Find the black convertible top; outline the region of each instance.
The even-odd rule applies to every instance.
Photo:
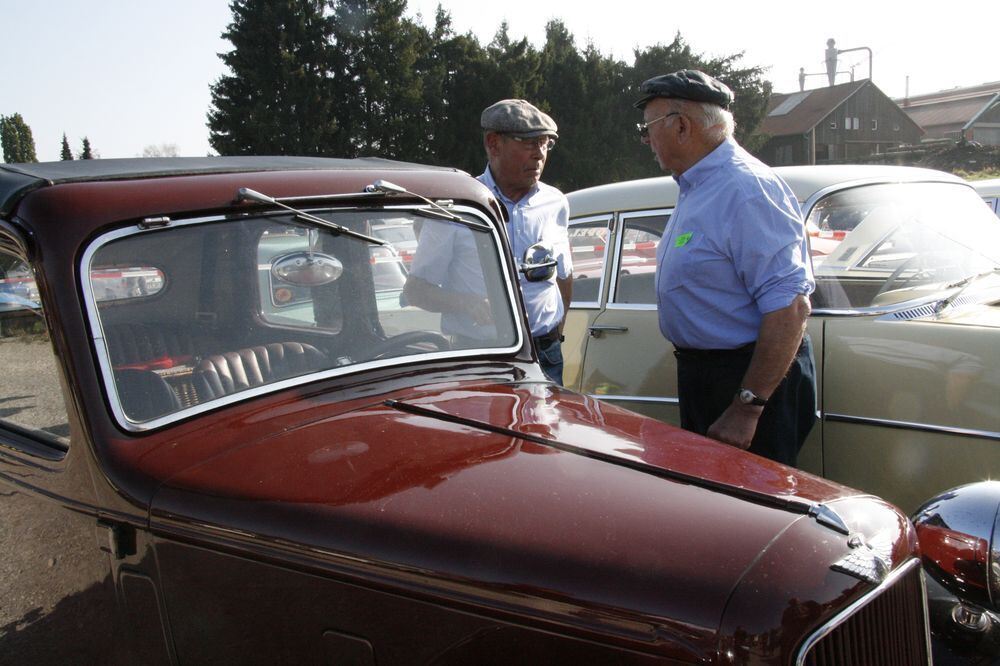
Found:
[[[232,156],[226,157],[183,158],[147,158],[72,160],[36,163],[0,164],[0,216],[6,216],[14,209],[21,198],[34,189],[62,183],[138,179],[169,176],[250,172],[299,170],[430,170],[459,171],[452,168],[430,166],[371,157],[352,159],[286,156]]]

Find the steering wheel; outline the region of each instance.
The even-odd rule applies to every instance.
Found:
[[[438,332],[429,330],[414,330],[395,335],[375,343],[369,350],[369,358],[373,360],[398,355],[403,352],[409,347],[420,344],[429,344],[435,347],[435,351],[446,351],[451,349],[451,342],[446,336]]]

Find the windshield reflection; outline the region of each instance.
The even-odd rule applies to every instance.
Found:
[[[817,308],[862,308],[892,305],[932,296],[938,292],[953,288],[956,282],[1000,266],[1000,226],[971,188],[958,184],[930,183],[865,185],[834,193],[820,200],[813,208],[807,221],[817,285],[814,303]]]

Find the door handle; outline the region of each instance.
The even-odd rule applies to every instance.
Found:
[[[628,331],[628,326],[612,325],[593,325],[588,327],[589,333],[591,337],[600,337],[604,332],[623,333]]]

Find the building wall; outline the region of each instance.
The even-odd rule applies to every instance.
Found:
[[[872,154],[883,153],[902,145],[919,143],[921,131],[895,103],[872,85],[860,89],[819,123],[815,129],[815,164],[852,162]],[[812,137],[807,134],[772,137],[757,153],[761,160],[772,166],[812,163],[811,153]]]
[[[1000,105],[993,108],[989,111],[981,115],[977,121],[966,135],[966,139],[983,145],[994,146],[1000,146]]]
[[[876,153],[881,153],[904,144],[913,144],[919,142],[921,135],[920,131],[903,111],[890,99],[872,86],[867,86],[848,99],[816,126],[816,146],[824,145],[829,147],[826,161],[839,162],[848,161]],[[817,148],[817,164],[823,156],[821,150]]]

